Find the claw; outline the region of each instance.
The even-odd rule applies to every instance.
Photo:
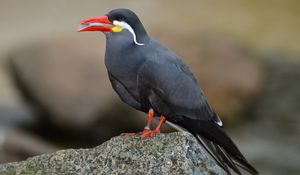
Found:
[[[123,133],[127,136],[131,136],[142,135],[149,132],[150,131],[152,130],[148,129],[145,129],[141,132],[137,132],[129,133]]]
[[[150,131],[142,132],[144,133],[140,136],[141,138],[142,139],[143,139],[154,136],[157,134],[161,133],[160,132],[159,130],[148,130]]]
[[[162,126],[166,119],[164,116],[161,116],[159,123],[156,128],[157,129],[151,130],[146,129],[142,132],[144,133],[140,136],[141,138],[142,139],[146,139],[144,138],[155,136],[155,135],[160,133],[160,130]]]
[[[123,133],[127,136],[131,136],[129,137],[137,135],[140,133],[136,133],[132,132],[134,133]]]
[[[158,124],[156,128],[153,130],[150,129],[150,126],[153,120],[154,114],[153,110],[151,109],[150,108],[148,115],[148,120],[147,124],[142,132],[134,133],[126,133],[125,135],[129,136],[133,136],[140,135],[141,139],[144,139],[150,137],[155,136],[155,135],[160,133],[160,130],[162,126],[166,119],[166,117],[162,115]]]

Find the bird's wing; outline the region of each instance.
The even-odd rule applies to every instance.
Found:
[[[149,89],[149,100],[154,109],[160,113],[166,115],[168,121],[185,129],[191,132],[223,169],[229,174],[228,166],[233,169],[236,173],[241,174],[237,166],[241,167],[253,174],[257,174],[257,172],[246,160],[232,141],[223,130],[221,122],[215,112],[209,106],[204,96],[195,79],[186,66],[185,67],[181,61],[172,60],[150,60],[145,63],[142,69],[140,69],[139,78],[145,89]],[[165,57],[160,58],[164,59]]]
[[[163,114],[173,116],[184,116],[189,117],[195,119],[208,120],[212,120],[220,124],[220,121],[216,115],[208,104],[206,99],[195,78],[191,72],[185,64],[174,54],[168,50],[159,50],[152,54],[152,58],[147,60],[140,68],[138,72],[138,76],[139,78],[138,82],[142,89],[147,89],[151,91],[147,93],[149,97],[148,97],[151,104],[157,111]]]
[[[195,135],[198,140],[217,162],[222,167],[229,173],[228,166],[240,175],[240,172],[237,167],[238,165],[253,174],[257,174],[257,172],[246,160],[232,141],[223,130],[222,124],[217,115],[208,104],[206,99],[196,80],[191,72],[178,57],[170,51],[164,49],[164,52],[158,52],[155,54],[145,62],[138,72],[139,78],[139,82],[144,89],[148,89],[148,98],[155,111],[156,110],[162,114],[166,115],[168,121],[185,129]]]

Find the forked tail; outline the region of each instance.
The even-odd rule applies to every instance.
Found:
[[[242,168],[250,173],[250,174],[255,175],[259,174],[257,170],[249,164],[245,158],[241,153],[237,147],[233,142],[227,135],[223,129],[223,128],[213,122],[209,121],[199,120],[185,118],[179,122],[181,127],[182,127],[194,135],[199,142],[206,150],[218,164],[221,167],[228,173],[226,174],[231,174],[229,168],[233,169],[237,174],[241,174],[241,173],[238,167]]]

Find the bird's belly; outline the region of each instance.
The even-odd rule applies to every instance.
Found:
[[[152,108],[149,101],[149,93],[148,93],[150,89],[146,89],[142,87],[139,85],[137,80],[131,80],[131,81],[128,79],[122,79],[121,81],[125,88],[128,92],[136,101],[140,103],[140,109],[141,111],[148,112],[149,109]]]
[[[122,74],[124,75],[115,76],[118,80],[124,87],[128,92],[135,100],[139,101],[139,91],[136,79],[134,76],[130,76],[130,74]],[[128,76],[123,76],[126,75]]]
[[[126,84],[125,87],[132,96],[134,98],[136,99],[134,100],[140,101],[139,90],[137,85],[135,84],[137,83],[128,83],[130,84]]]

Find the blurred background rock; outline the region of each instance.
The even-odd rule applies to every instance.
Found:
[[[138,14],[150,34],[180,55],[191,68],[200,82],[211,104],[225,122],[225,127],[247,157],[262,174],[270,175],[283,174],[295,175],[300,173],[300,90],[300,21],[300,2],[296,0],[243,1],[231,0],[226,1],[206,0],[185,2],[172,0],[162,1],[157,0],[149,1],[106,1],[94,0],[78,2],[69,0],[59,1],[46,1],[31,0],[27,1],[3,0],[0,7],[0,18],[1,22],[0,37],[0,163],[22,160],[29,156],[52,152],[57,149],[87,147],[98,145],[109,138],[124,132],[138,131],[143,129],[147,115],[135,111],[122,103],[110,87],[103,61],[105,39],[102,33],[84,33],[80,34],[76,32],[80,20],[88,17],[102,15],[114,8],[123,7],[130,8]],[[173,131],[169,128],[164,127],[165,132]]]

